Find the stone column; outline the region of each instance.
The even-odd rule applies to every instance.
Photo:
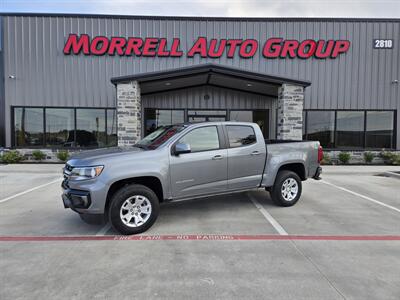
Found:
[[[126,83],[117,83],[117,109],[118,141],[118,146],[127,146],[132,145],[136,143],[140,140],[141,136],[141,102],[140,87],[137,81]]]
[[[277,135],[277,139],[288,140],[302,140],[302,134],[303,122],[302,117],[304,97],[304,87],[296,85],[288,84],[283,84],[279,89],[278,96]]]

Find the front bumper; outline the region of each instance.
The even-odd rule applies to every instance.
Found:
[[[107,194],[109,187],[100,180],[98,178],[90,180],[76,181],[69,180],[68,176],[64,176],[64,179],[61,185],[62,189],[62,193],[61,197],[65,208],[69,208],[79,213],[92,214],[103,214],[104,212]]]
[[[78,211],[80,209],[86,209],[90,207],[91,203],[91,199],[90,192],[86,191],[69,189],[70,188],[64,189],[64,187],[63,186],[62,201],[63,199],[64,208],[70,208],[74,210],[74,211]]]

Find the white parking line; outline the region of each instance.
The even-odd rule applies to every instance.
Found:
[[[354,195],[362,198],[369,201],[374,203],[385,207],[393,210],[400,213],[400,209],[384,203],[375,199],[369,197],[358,193],[342,187],[331,183],[324,180],[321,180],[319,181],[323,183],[332,186],[336,188]]]
[[[248,194],[248,195],[250,199],[256,207],[261,213],[268,221],[280,235],[288,235],[288,234],[282,226],[271,216],[268,212],[252,195]]]
[[[33,191],[44,187],[54,183],[57,182],[61,182],[59,181],[63,179],[57,179],[52,181],[35,187],[24,191],[13,195],[6,198],[0,200],[0,203],[3,203],[15,198]]]
[[[96,236],[104,236],[108,231],[109,230],[111,229],[111,225],[112,224],[108,223],[96,233]]]

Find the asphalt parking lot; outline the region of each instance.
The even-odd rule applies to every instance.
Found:
[[[0,165],[0,299],[42,298],[46,299],[121,298],[202,299],[206,298],[293,299],[400,299],[400,179],[378,176],[386,170],[400,170],[395,167],[368,167],[358,166],[324,167],[323,181],[308,180],[304,183],[302,199],[292,208],[274,207],[267,192],[260,191],[172,203],[162,204],[159,218],[153,227],[143,235],[127,240],[116,235],[108,225],[89,225],[81,221],[77,214],[64,209],[60,197],[61,165],[44,165]]]

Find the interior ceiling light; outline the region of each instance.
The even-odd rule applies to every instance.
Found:
[[[250,83],[245,84],[248,86],[246,87],[250,87],[254,86]]]

